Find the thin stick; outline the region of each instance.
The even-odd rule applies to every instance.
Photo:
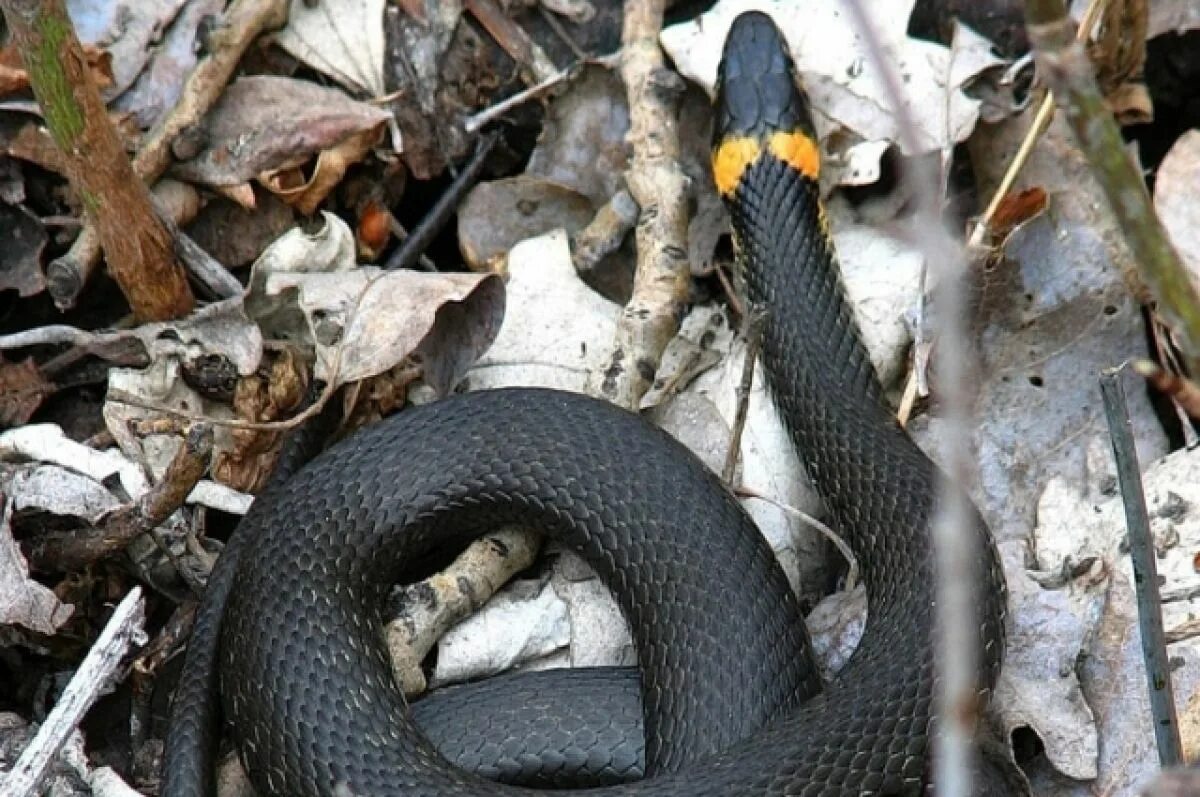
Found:
[[[836,532],[820,520],[798,508],[772,498],[763,493],[748,487],[742,486],[733,491],[740,498],[761,500],[774,506],[784,512],[797,518],[826,537],[838,550],[847,563],[848,567],[844,588],[845,591],[851,591],[859,582],[859,566],[858,561],[848,543]]]
[[[0,793],[5,797],[31,797],[39,793],[41,784],[51,763],[94,702],[110,685],[129,647],[143,637],[144,603],[140,587],[134,587],[118,606],[109,621],[71,680],[63,694],[13,768],[0,784]]]
[[[499,139],[499,133],[491,133],[480,140],[471,158],[449,187],[438,199],[422,220],[397,249],[384,265],[385,270],[410,268],[426,250],[457,209],[466,192],[475,185],[486,163],[487,157]]]
[[[746,348],[741,379],[737,388],[737,406],[722,474],[723,481],[728,485],[733,485],[735,472],[741,448],[741,442],[746,422],[755,366],[761,347],[764,327],[767,315],[761,308],[753,307],[744,322],[744,338],[746,342]]]
[[[991,223],[1003,200],[1008,194],[1021,170],[1027,161],[1038,139],[1048,126],[1053,116],[1055,105],[1053,92],[1047,92],[1040,105],[1031,125],[995,191],[979,223],[975,226],[968,244],[970,248],[982,246],[991,227]],[[1085,40],[1107,5],[1108,0],[1091,0],[1076,30],[1076,39],[1081,42]]]
[[[965,493],[951,482],[967,483],[971,473],[971,446],[960,444],[949,448],[944,466],[950,478],[939,480],[937,509],[932,520],[931,531],[935,577],[935,685],[932,697],[937,730],[931,776],[940,797],[963,797],[972,793],[972,746],[978,702],[977,681],[980,645],[975,582],[962,574],[974,572],[974,564],[981,555],[975,536],[969,533],[970,509]],[[965,261],[961,248],[950,238],[941,218],[941,193],[937,174],[923,158],[910,161],[903,173],[917,200],[917,216],[925,233],[916,240],[930,268],[936,268],[945,313],[939,313],[939,361],[945,380],[943,391],[947,440],[969,441],[968,358],[963,312]],[[878,73],[893,100],[899,136],[903,149],[914,154],[921,151],[903,87],[860,0],[846,0],[846,6]]]
[[[974,227],[968,243],[968,249],[974,251],[984,246],[992,227],[992,222],[1002,202],[1011,190],[1017,178],[1032,152],[1038,140],[1051,121],[1055,105],[1053,93],[1048,91],[1040,105],[1031,125],[997,187],[994,191],[982,217]],[[902,426],[907,426],[919,389],[919,373],[924,366],[916,361],[910,371],[903,392],[903,398],[897,412],[898,420]],[[1091,0],[1075,33],[1078,40],[1083,41],[1107,5],[1108,0]]]
[[[474,114],[466,119],[463,128],[466,133],[473,134],[518,105],[543,95],[551,89],[572,78],[585,63],[593,63],[611,69],[619,60],[618,53],[585,60],[581,60],[559,71],[550,77]]]
[[[641,210],[635,233],[637,264],[632,295],[622,314],[603,367],[593,372],[588,390],[622,407],[635,408],[652,383],[664,350],[677,331],[687,299],[691,276],[687,255],[689,181],[680,164],[679,108],[685,91],[683,81],[667,65],[659,43],[666,0],[624,0],[620,73],[629,99],[630,125],[627,140],[633,152],[625,176],[626,186]]]
[[[67,571],[76,570],[120,551],[141,534],[151,532],[183,505],[187,497],[207,470],[213,450],[213,431],[211,425],[199,423],[191,428],[174,456],[161,481],[133,502],[121,507],[106,517],[98,527],[89,529],[75,529],[65,532],[48,532],[29,545],[27,552],[31,561],[39,566]]]
[[[118,133],[108,115],[62,0],[0,0],[13,42],[25,63],[31,87],[44,114],[45,123],[62,155],[67,176],[106,257],[107,266],[134,314],[142,321],[164,321],[185,316],[194,308],[194,299],[183,269],[175,258],[168,233],[152,209],[149,190],[135,172]],[[56,292],[58,284],[52,273],[46,285],[61,310],[72,303]]]
[[[1099,381],[1124,505],[1137,602],[1142,650],[1145,664],[1153,726],[1161,764],[1165,767],[1178,765],[1184,762],[1162,618],[1155,549],[1150,528],[1137,454],[1124,390],[1120,380],[1122,367],[1102,371]]]

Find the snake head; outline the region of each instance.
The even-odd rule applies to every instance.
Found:
[[[741,14],[734,22],[727,37],[717,81],[712,162],[715,182],[722,196],[729,197],[736,189],[742,174],[767,151],[815,181],[819,173],[819,152],[807,96],[801,85],[784,36],[768,15],[754,11]]]

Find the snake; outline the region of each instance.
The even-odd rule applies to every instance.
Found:
[[[809,104],[783,36],[768,15],[749,11],[733,21],[718,72],[712,157],[713,180],[728,209],[747,300],[764,314],[760,356],[777,409],[835,526],[855,554],[866,586],[869,614],[859,646],[832,683],[821,683],[797,600],[765,540],[728,487],[687,449],[634,413],[583,395],[534,387],[473,391],[404,410],[343,440],[259,495],[218,559],[196,617],[172,708],[164,756],[162,795],[212,795],[213,763],[223,717],[254,785],[263,795],[532,795],[526,787],[497,783],[448,761],[425,735],[393,681],[382,636],[381,606],[389,588],[443,548],[460,549],[489,528],[511,522],[539,530],[580,554],[612,591],[631,627],[638,660],[636,672],[585,675],[561,697],[592,705],[589,689],[635,691],[644,738],[644,779],[594,788],[589,795],[638,797],[919,794],[930,787],[937,675],[934,659],[935,576],[929,529],[949,482],[894,418],[846,300],[819,188],[820,155]],[[976,549],[970,572],[949,574],[978,584],[978,695],[983,706],[998,679],[1005,642],[1006,585],[994,541],[974,506],[965,529]],[[479,720],[470,697],[444,721],[463,728]],[[559,720],[544,736],[579,736],[586,720]],[[519,709],[536,704],[537,682],[526,682]]]

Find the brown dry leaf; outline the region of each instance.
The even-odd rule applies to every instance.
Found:
[[[201,125],[206,147],[194,157],[175,166],[174,174],[182,179],[214,187],[240,186],[263,174],[299,166],[315,155],[334,148],[350,137],[378,133],[390,117],[388,113],[370,104],[356,101],[338,90],[322,87],[310,82],[275,76],[242,77],[231,85]]]
[[[235,388],[233,403],[238,419],[256,422],[276,421],[289,416],[297,409],[307,390],[309,376],[306,366],[293,350],[286,348],[272,364],[266,377],[256,374],[240,379]],[[216,480],[241,491],[255,493],[263,486],[274,468],[283,433],[248,429],[234,429],[231,434],[233,450],[218,452],[212,471]]]
[[[10,428],[23,425],[28,422],[45,397],[53,392],[55,386],[42,375],[33,358],[31,357],[19,362],[7,362],[0,358],[0,428]]]
[[[374,126],[349,135],[331,148],[319,154],[310,179],[298,185],[289,184],[289,178],[300,170],[293,168],[258,175],[260,183],[305,215],[311,215],[325,198],[339,183],[349,167],[361,161],[381,139],[385,128],[385,121]]]
[[[385,373],[359,382],[347,391],[344,406],[346,420],[344,428],[348,431],[376,422],[405,404],[408,399],[408,390],[412,383],[422,375],[422,368],[411,359],[406,359]]]
[[[28,81],[27,76],[24,70],[0,64],[0,96],[11,94],[22,90],[28,86]]]
[[[996,240],[1004,241],[1011,232],[1021,225],[1045,211],[1048,204],[1048,197],[1044,188],[1037,185],[1018,192],[1011,192],[1005,196],[999,205],[991,223],[992,234]]]
[[[1088,55],[1095,68],[1097,80],[1110,106],[1119,118],[1128,117],[1136,121],[1142,115],[1153,116],[1149,98],[1140,82],[1146,55],[1146,41],[1149,12],[1147,0],[1116,0],[1106,5],[1096,36],[1088,45]],[[1142,99],[1135,98],[1137,86],[1141,86]]]
[[[22,126],[12,137],[7,139],[0,151],[11,157],[31,162],[47,170],[62,175],[66,174],[65,160],[45,127],[35,122],[31,122]]]
[[[1117,87],[1106,96],[1106,102],[1119,123],[1123,126],[1139,124],[1148,124],[1154,121],[1154,108],[1152,99],[1146,86],[1139,82],[1127,82]]]

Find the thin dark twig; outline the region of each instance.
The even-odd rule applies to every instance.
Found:
[[[1140,471],[1124,390],[1119,378],[1123,367],[1102,371],[1099,381],[1124,505],[1137,602],[1142,649],[1146,670],[1153,726],[1161,764],[1165,767],[1180,765],[1183,761],[1182,749],[1161,611],[1161,604],[1155,550],[1148,517]]]
[[[746,342],[746,348],[741,379],[737,389],[737,406],[722,476],[725,483],[732,486],[741,447],[741,442],[748,414],[748,408],[756,362],[760,351],[767,314],[762,308],[752,306],[744,321],[744,338]]]
[[[386,262],[384,269],[389,270],[411,268],[452,216],[468,190],[473,187],[482,172],[487,156],[499,139],[499,133],[494,132],[481,139],[470,160],[417,226]]]

